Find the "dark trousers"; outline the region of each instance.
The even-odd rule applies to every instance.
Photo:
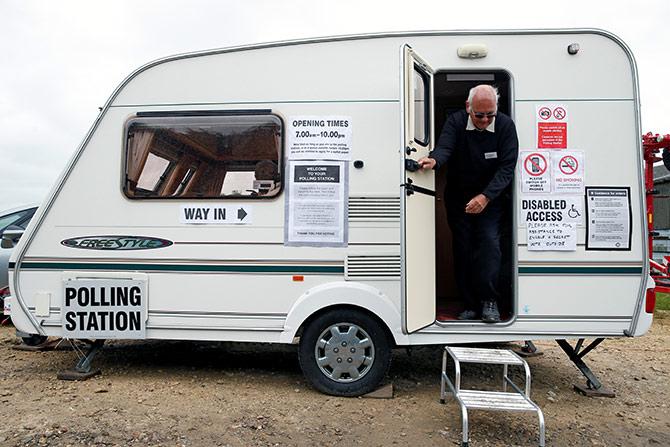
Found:
[[[447,199],[447,218],[451,229],[455,272],[458,289],[467,310],[480,311],[482,301],[499,301],[498,283],[501,263],[500,233],[502,214],[501,200],[492,200],[481,214],[466,214],[464,210],[465,206],[461,201]]]

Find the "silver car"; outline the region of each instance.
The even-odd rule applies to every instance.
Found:
[[[7,289],[8,283],[8,263],[13,248],[33,216],[37,208],[37,205],[29,205],[21,207],[14,208],[0,213],[0,237],[3,241],[0,247],[0,302],[5,295],[9,293]]]

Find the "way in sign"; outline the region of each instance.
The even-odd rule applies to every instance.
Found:
[[[226,220],[226,208],[186,208],[184,211],[186,219],[191,220],[208,220],[210,212],[213,211],[212,219],[217,220]]]
[[[191,204],[193,205],[182,205],[181,209],[180,220],[182,223],[197,224],[211,224],[242,223],[250,223],[250,215],[251,206],[219,205],[206,206]]]

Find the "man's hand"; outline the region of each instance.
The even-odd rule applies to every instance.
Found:
[[[434,168],[436,164],[435,160],[429,157],[421,157],[417,162],[419,165],[421,169],[432,169]]]
[[[465,212],[469,214],[478,214],[482,212],[489,203],[489,199],[483,194],[479,194],[471,199],[467,204],[465,208]]]

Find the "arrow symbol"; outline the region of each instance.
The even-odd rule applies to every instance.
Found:
[[[243,209],[245,208],[239,208],[237,212],[237,216],[238,220],[242,220],[247,216],[247,212]]]

